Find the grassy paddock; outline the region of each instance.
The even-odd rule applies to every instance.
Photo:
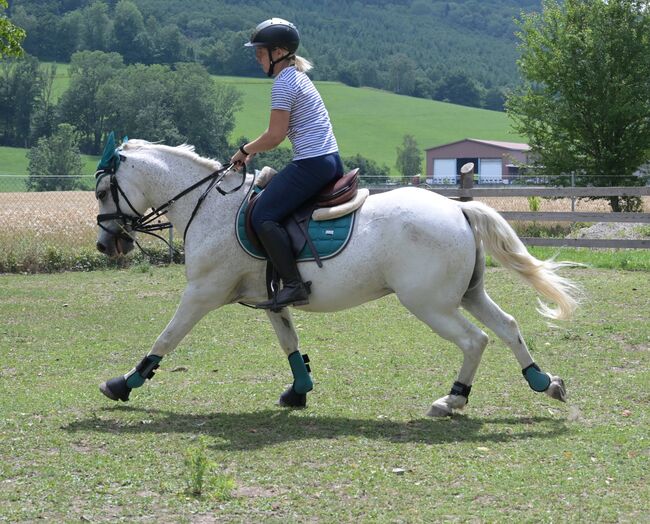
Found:
[[[25,178],[27,177],[29,162],[27,155],[27,149],[11,147],[0,146],[0,185],[0,192],[19,191],[25,191]],[[84,174],[93,175],[99,158],[89,155],[81,155],[83,163]]]
[[[528,389],[513,357],[500,341],[491,336],[466,413],[449,419],[431,421],[422,416],[430,403],[449,389],[461,360],[460,352],[419,323],[392,296],[343,313],[318,315],[294,313],[303,348],[312,358],[316,387],[306,411],[286,411],[273,405],[291,375],[264,314],[233,305],[210,314],[163,363],[155,378],[133,394],[129,404],[114,404],[99,394],[98,382],[129,370],[142,356],[172,315],[184,284],[181,267],[157,268],[141,266],[131,270],[0,277],[0,521],[180,522],[508,522],[638,522],[646,520],[650,416],[647,384],[650,340],[650,280],[640,273],[579,269],[565,273],[585,286],[586,299],[573,323],[547,323],[534,312],[534,294],[502,269],[489,269],[488,288],[495,301],[516,315],[539,365],[565,378],[570,398],[566,406]]]

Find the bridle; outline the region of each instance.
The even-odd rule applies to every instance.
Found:
[[[183,233],[184,242],[190,226],[206,197],[215,187],[220,194],[224,196],[238,191],[245,183],[247,171],[244,163],[242,170],[242,182],[236,187],[225,192],[219,185],[226,175],[236,166],[231,163],[211,173],[182,191],[161,205],[146,214],[140,213],[132,204],[119,184],[116,176],[120,161],[126,158],[116,150],[112,160],[107,167],[99,169],[95,172],[96,184],[96,189],[101,180],[108,176],[110,193],[116,208],[116,213],[97,214],[97,223],[100,228],[115,237],[134,242],[143,253],[147,254],[131,233],[137,232],[153,236],[161,240],[176,252],[178,252],[168,241],[154,232],[171,228],[172,224],[168,222],[160,223],[153,223],[167,213],[171,205],[184,196],[208,182],[207,187],[199,198]],[[119,231],[111,231],[102,222],[115,221],[119,224]],[[125,213],[120,206],[121,198],[126,203],[132,214]]]

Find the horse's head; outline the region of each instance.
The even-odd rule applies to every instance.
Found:
[[[246,170],[242,170],[242,177],[239,183],[230,176],[236,174],[232,164],[223,166],[215,160],[201,157],[195,152],[193,146],[185,144],[173,147],[141,140],[124,140],[121,146],[116,148],[114,134],[110,133],[96,172],[96,196],[99,207],[97,222],[100,228],[96,246],[99,251],[111,257],[123,255],[132,250],[136,242],[134,233],[139,232],[166,240],[153,232],[171,228],[171,220],[162,222],[158,220],[169,211],[176,213],[181,224],[185,223],[183,238],[208,193],[214,189],[224,196],[238,191],[247,180]],[[181,204],[176,202],[196,190],[195,197],[185,198]],[[203,194],[197,194],[200,188]],[[252,182],[252,175],[248,180]]]
[[[146,209],[142,192],[137,188],[134,170],[123,162],[125,158],[122,153],[123,145],[116,149],[114,134],[110,133],[103,154],[96,171],[96,187],[95,192],[99,208],[97,219],[99,227],[98,237],[96,245],[97,249],[111,258],[126,254],[133,249],[135,240],[134,224],[143,215],[137,209]]]

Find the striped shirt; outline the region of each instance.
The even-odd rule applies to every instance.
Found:
[[[287,135],[293,146],[293,159],[297,160],[315,157],[337,152],[338,148],[328,113],[320,95],[311,81],[306,74],[298,72],[294,66],[284,68],[275,79],[272,87],[271,100],[271,108],[290,112],[289,126]]]

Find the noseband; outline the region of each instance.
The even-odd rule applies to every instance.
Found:
[[[200,207],[210,191],[216,187],[220,194],[227,195],[236,192],[244,185],[247,172],[244,164],[242,171],[242,182],[236,187],[227,191],[221,189],[220,184],[226,174],[234,168],[234,164],[231,163],[215,171],[179,193],[163,204],[145,215],[137,211],[119,185],[116,175],[120,162],[115,162],[110,166],[99,170],[95,172],[96,188],[104,177],[109,176],[109,185],[111,196],[116,207],[116,213],[97,214],[97,225],[112,236],[134,242],[140,250],[146,253],[131,233],[139,232],[153,236],[163,241],[173,250],[177,251],[168,241],[154,232],[171,228],[172,224],[168,222],[162,223],[153,223],[167,213],[171,205],[181,198],[195,189],[209,182],[208,186],[199,198],[183,233],[183,242],[185,240],[188,230]],[[102,222],[117,221],[119,225],[120,230],[116,232],[108,229]],[[120,196],[134,214],[127,214],[120,208]],[[125,158],[120,154],[120,161]]]

